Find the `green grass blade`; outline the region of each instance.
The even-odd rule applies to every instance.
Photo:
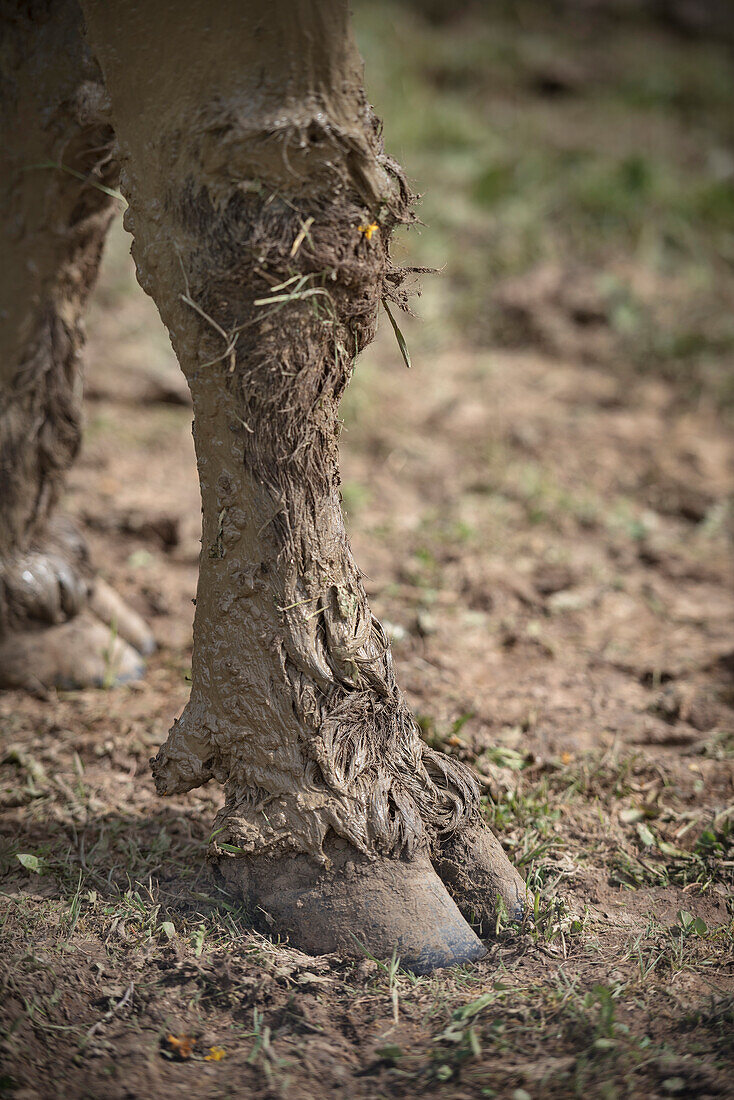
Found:
[[[390,309],[386,300],[382,298],[382,303],[390,321],[393,329],[404,361],[407,368],[411,368],[411,363],[410,354],[404,337]]]

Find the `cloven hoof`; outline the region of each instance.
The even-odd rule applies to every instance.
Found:
[[[0,641],[0,688],[16,688],[43,696],[49,689],[74,690],[90,687],[107,688],[141,680],[145,672],[145,658],[155,650],[155,640],[143,619],[123,602],[120,596],[103,581],[98,579],[86,607],[67,621],[51,624],[34,623],[28,629],[9,634]]]
[[[481,934],[488,935],[496,923],[498,909],[503,909],[510,920],[519,921],[523,918],[525,899],[525,883],[506,855],[500,843],[488,827],[480,824],[471,824],[455,832],[441,846],[433,861],[434,867],[464,915]]]
[[[19,689],[42,695],[50,689],[73,690],[89,687],[111,687],[141,679],[145,669],[140,653],[85,609],[72,619],[62,623],[10,635],[0,642],[0,687]]]
[[[487,953],[485,947],[462,916],[425,854],[409,860],[380,857],[371,862],[344,842],[334,841],[326,848],[331,861],[327,868],[319,867],[306,855],[288,855],[275,860],[222,857],[217,864],[229,891],[252,908],[257,923],[265,932],[287,935],[294,946],[312,955],[332,953],[358,957],[388,958],[395,952],[402,966],[420,976],[445,967],[477,961]]]

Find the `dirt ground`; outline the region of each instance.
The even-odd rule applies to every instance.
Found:
[[[401,679],[427,740],[473,764],[483,781],[486,815],[527,880],[532,909],[522,927],[501,920],[482,963],[418,980],[389,961],[312,958],[258,935],[209,877],[204,855],[221,792],[214,785],[164,803],[155,796],[147,762],[187,700],[200,513],[187,396],[155,309],[134,284],[125,235],[115,228],[89,322],[86,440],[64,505],[82,524],[101,573],[150,621],[159,643],[144,683],[114,690],[60,693],[45,701],[7,692],[1,696],[0,835],[0,1095],[34,1098],[415,1097],[734,1097],[734,682],[734,605],[731,544],[732,419],[720,381],[733,367],[728,345],[720,344],[712,372],[687,363],[683,384],[677,352],[649,371],[631,362],[628,329],[617,331],[598,303],[596,284],[573,264],[504,271],[469,332],[463,321],[461,255],[425,296],[426,325],[405,324],[415,366],[406,372],[388,324],[359,365],[344,409],[343,488],[351,535],[376,612],[388,626]],[[655,281],[637,255],[615,267],[662,304],[672,280]],[[547,87],[525,91],[546,119]],[[473,217],[458,202],[452,217],[467,233]],[[369,61],[370,21],[362,29]]]

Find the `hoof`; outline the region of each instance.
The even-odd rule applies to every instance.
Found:
[[[488,827],[478,824],[466,826],[446,839],[433,859],[433,865],[467,920],[483,934],[487,935],[494,929],[499,908],[503,908],[511,920],[520,921],[523,917],[525,901],[525,883],[508,858],[497,839]]]
[[[145,657],[149,656],[156,648],[154,637],[143,618],[127,605],[113,588],[100,578],[96,579],[89,601],[90,610],[105,624],[113,629],[117,635]]]
[[[11,634],[0,642],[0,687],[20,689],[41,695],[53,688],[68,690],[90,687],[107,688],[141,679],[146,669],[140,652],[121,637],[114,627],[105,624],[87,609],[66,622]]]
[[[425,855],[409,861],[379,857],[371,862],[343,842],[334,842],[329,851],[330,865],[325,869],[305,855],[291,855],[272,860],[222,857],[217,865],[230,893],[246,901],[253,910],[257,922],[264,931],[286,935],[293,945],[312,955],[336,952],[346,956],[388,958],[395,952],[402,966],[420,976],[445,967],[478,961],[487,951],[460,913]]]

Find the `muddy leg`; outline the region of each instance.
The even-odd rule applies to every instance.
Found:
[[[216,822],[211,854],[232,889],[245,895],[273,926],[309,950],[389,953],[396,944],[404,962],[422,971],[482,956],[483,948],[461,917],[430,862],[448,838],[478,827],[478,789],[469,771],[424,745],[396,682],[387,637],[372,613],[348,545],[341,514],[337,463],[338,405],[358,351],[373,337],[380,297],[400,300],[402,272],[391,263],[388,244],[394,226],[410,219],[410,195],[399,167],[384,154],[377,125],[362,92],[361,67],[347,25],[346,5],[336,0],[256,2],[245,5],[186,0],[172,21],[168,3],[83,0],[88,32],[110,92],[139,280],[158,305],[192,392],[203,523],[190,702],[152,765],[160,793],[182,793],[214,777],[226,787],[226,803]]]
[[[142,670],[139,655],[127,644],[111,637],[108,589],[97,590],[83,540],[70,522],[54,514],[65,476],[80,447],[82,390],[78,356],[82,343],[81,312],[94,281],[114,201],[103,189],[116,186],[118,169],[112,157],[113,132],[102,116],[104,94],[98,69],[82,37],[81,14],[75,3],[3,5],[3,90],[0,120],[0,172],[3,216],[0,279],[0,673],[0,685],[36,690],[132,678]],[[123,636],[132,630],[139,647],[151,645],[148,631],[125,608],[116,608],[117,631]],[[89,608],[99,603],[99,616]]]

